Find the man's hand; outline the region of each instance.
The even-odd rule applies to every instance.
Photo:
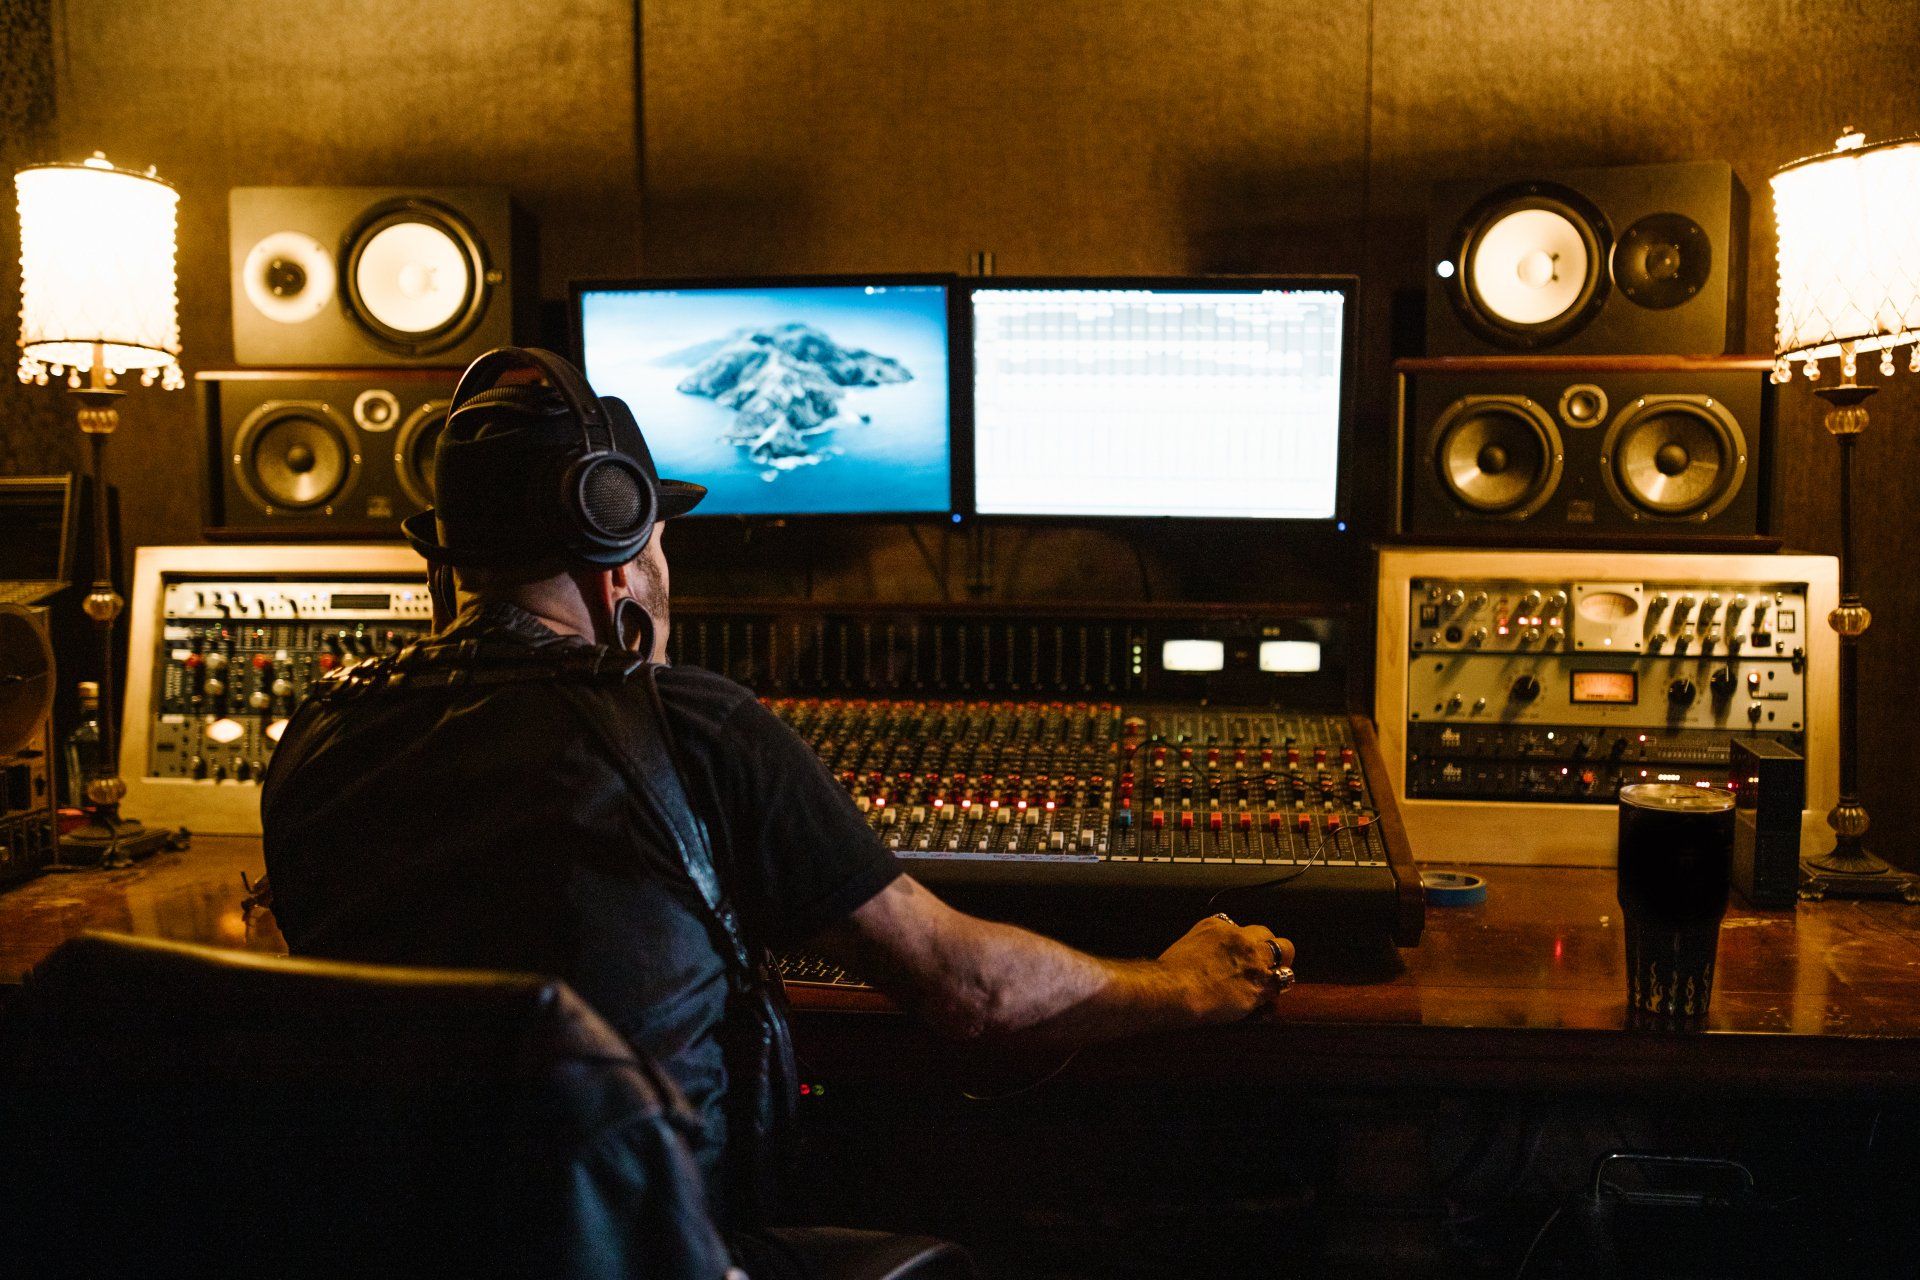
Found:
[[[1237,1021],[1268,1007],[1274,997],[1291,985],[1289,973],[1285,978],[1276,975],[1276,969],[1290,969],[1295,953],[1294,944],[1261,925],[1238,926],[1223,914],[1202,919],[1160,956],[1160,961],[1190,986],[1196,1018],[1205,1024]]]

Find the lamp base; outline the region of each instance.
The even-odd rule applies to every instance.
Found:
[[[1799,898],[1810,901],[1828,899],[1889,899],[1920,905],[1920,878],[1894,869],[1883,860],[1863,849],[1837,847],[1824,855],[1803,858],[1800,865]]]
[[[96,812],[81,826],[61,835],[59,843],[59,860],[45,868],[49,872],[86,869],[123,867],[167,848],[183,844],[184,832],[160,828],[147,828],[139,820]]]

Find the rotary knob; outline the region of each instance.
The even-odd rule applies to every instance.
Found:
[[[1676,707],[1684,707],[1690,705],[1695,699],[1697,691],[1692,680],[1684,678],[1672,680],[1668,688],[1668,701]]]
[[[1465,593],[1457,588],[1448,592],[1445,597],[1445,604],[1451,609],[1458,609],[1465,603],[1466,599]]]
[[[1530,702],[1539,696],[1541,689],[1538,679],[1530,674],[1522,674],[1514,680],[1510,691],[1513,701]]]
[[[1736,680],[1731,668],[1721,667],[1714,671],[1709,682],[1711,695],[1715,701],[1725,701],[1733,695],[1736,687]]]

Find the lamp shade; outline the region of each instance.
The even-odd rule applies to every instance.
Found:
[[[34,166],[15,174],[21,241],[20,378],[45,383],[49,372],[77,381],[79,373],[99,365],[110,375],[141,369],[145,384],[159,378],[169,389],[182,386],[176,288],[176,190],[156,176],[117,169],[97,153],[83,163]]]
[[[1834,150],[1784,166],[1772,179],[1778,235],[1778,297],[1775,380],[1791,377],[1791,362],[1801,362],[1808,378],[1818,377],[1820,359],[1839,356],[1844,377],[1852,379],[1857,354],[1879,351],[1881,372],[1892,374],[1894,348],[1920,342],[1920,138],[1899,139],[1868,146],[1858,132],[1841,137]],[[1920,372],[1920,345],[1915,346],[1910,367]]]

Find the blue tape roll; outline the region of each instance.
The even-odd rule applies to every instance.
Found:
[[[1474,905],[1484,902],[1487,897],[1487,883],[1484,878],[1468,873],[1428,871],[1420,874],[1427,901],[1432,905],[1449,907]]]

